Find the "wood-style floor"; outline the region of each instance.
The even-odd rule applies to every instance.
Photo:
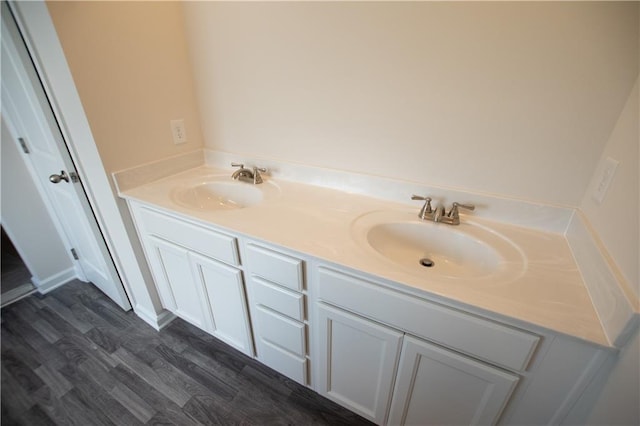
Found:
[[[44,296],[32,295],[2,309],[1,346],[1,391],[2,425],[180,425],[238,424],[249,425],[354,425],[370,423],[240,353],[207,334],[179,319],[161,332],[156,332],[131,312],[125,313],[91,285],[75,281]]]

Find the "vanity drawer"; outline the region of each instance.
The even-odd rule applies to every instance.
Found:
[[[175,219],[145,208],[138,208],[136,221],[144,234],[156,236],[204,255],[231,265],[238,266],[240,262],[236,238],[200,226]]]
[[[304,321],[304,295],[266,281],[256,276],[251,276],[249,280],[250,286],[250,296],[254,305],[262,305],[298,321]]]
[[[253,324],[257,327],[259,336],[263,340],[279,347],[299,357],[305,357],[306,353],[305,342],[305,324],[290,319],[268,310],[257,305],[252,312],[253,316]]]
[[[525,370],[539,340],[539,336],[450,308],[389,289],[365,280],[326,268],[320,267],[318,271],[318,298],[332,304],[397,328],[404,331],[483,360],[515,370]]]
[[[246,244],[246,264],[251,273],[259,276],[278,284],[297,291],[302,291],[303,287],[303,275],[302,260],[276,252],[253,243]]]
[[[307,385],[307,359],[297,357],[267,342],[263,341],[258,343],[259,347],[259,361],[288,377],[303,385]]]

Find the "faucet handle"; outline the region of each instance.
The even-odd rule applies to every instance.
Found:
[[[263,183],[263,179],[260,173],[266,173],[267,169],[265,168],[253,167],[253,182],[254,184],[258,184]]]
[[[453,202],[452,208],[451,209],[447,216],[455,218],[459,216],[459,208],[461,208],[472,211],[475,210],[475,206],[471,204],[464,204],[456,202]]]
[[[233,167],[240,167],[238,168],[242,169],[244,168],[244,164],[240,163],[238,163],[232,162],[231,165]]]
[[[425,197],[416,195],[412,195],[411,199],[416,200],[425,201],[425,203],[421,209],[419,213],[419,218],[424,220],[428,217],[433,214],[433,210],[431,204],[432,198],[430,197]]]
[[[428,213],[431,213],[432,211],[431,203],[432,199],[431,197],[425,197],[416,195],[412,195],[411,199],[414,200],[425,201],[425,206],[424,204],[423,210]]]

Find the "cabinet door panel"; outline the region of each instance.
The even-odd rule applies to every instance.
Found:
[[[166,308],[185,320],[201,328],[207,329],[201,302],[202,296],[194,280],[190,266],[189,254],[187,250],[155,237],[149,236],[146,240],[150,254],[150,266],[160,290],[163,304]]]
[[[318,319],[320,346],[318,365],[319,371],[319,393],[379,424],[384,423],[390,401],[393,382],[395,376],[402,338],[402,333],[348,313],[323,304],[318,304]]]
[[[389,424],[416,425],[459,425],[494,424],[507,401],[518,380],[517,376],[410,336],[405,336],[400,363],[389,420]]]
[[[205,305],[208,309],[210,329],[215,336],[248,355],[253,357],[253,349],[243,281],[241,271],[206,257],[191,253],[195,276],[204,291],[206,299]]]

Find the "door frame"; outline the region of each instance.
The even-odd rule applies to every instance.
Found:
[[[118,199],[116,189],[106,172],[103,165],[77,90],[54,26],[44,1],[25,2],[10,0],[8,4],[14,16],[50,103],[71,157],[82,179],[85,192],[116,268],[122,280],[123,286],[137,315],[156,329],[163,327],[166,314],[162,307],[149,272],[145,266],[143,253],[139,243],[128,235],[136,235],[124,200]]]

